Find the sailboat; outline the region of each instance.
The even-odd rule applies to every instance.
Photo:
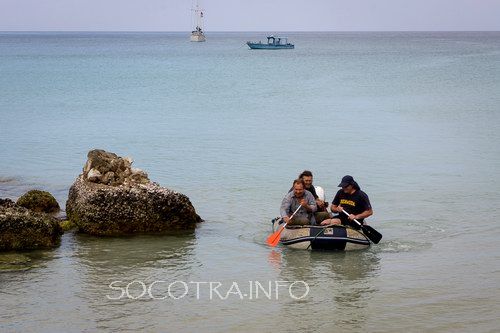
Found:
[[[199,6],[198,1],[196,1],[196,6],[192,9],[194,16],[194,22],[196,26],[192,32],[191,31],[190,41],[193,42],[204,42],[206,39],[203,30],[203,12],[201,8]]]

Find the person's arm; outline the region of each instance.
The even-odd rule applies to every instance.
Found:
[[[357,219],[357,220],[364,219],[374,214],[368,197],[363,191],[362,195],[362,199],[359,204],[360,204],[363,209],[364,207],[364,211],[358,214],[350,214],[349,217],[350,220]]]
[[[315,201],[317,206],[322,209],[325,207],[325,202],[322,200],[318,198]]]
[[[340,205],[341,204],[336,205],[332,203],[331,208],[332,212],[341,213],[342,213],[344,208]]]
[[[333,200],[332,201],[331,208],[330,206],[331,211],[337,213],[341,213],[343,208],[342,207],[340,204],[340,201],[339,192],[337,192]]]
[[[356,219],[357,220],[364,219],[372,215],[373,215],[373,210],[370,208],[357,215],[353,214],[350,214],[349,217],[350,220]]]
[[[287,193],[283,199],[280,208],[280,215],[286,223],[288,223],[290,219],[288,215],[290,213],[288,213],[290,209],[291,203],[291,195],[290,197]]]
[[[317,207],[316,202],[313,195],[309,192],[306,191],[306,194],[304,199],[302,200],[306,201],[305,204],[301,204],[308,212],[312,212],[313,213],[317,211]]]

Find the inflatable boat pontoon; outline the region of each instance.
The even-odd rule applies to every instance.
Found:
[[[294,249],[329,250],[334,250],[345,251],[367,249],[370,245],[370,241],[363,233],[350,227],[339,225],[325,226],[316,226],[310,225],[298,226],[292,225],[285,228],[281,234],[280,243]],[[272,220],[274,232],[281,226],[283,222],[281,218],[276,218]]]

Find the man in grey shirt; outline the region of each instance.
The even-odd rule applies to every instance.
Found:
[[[296,179],[293,183],[293,191],[289,192],[283,199],[280,209],[280,215],[287,224],[292,225],[300,225],[315,224],[314,213],[316,212],[317,208],[316,202],[314,196],[309,191],[305,190],[305,186],[302,179]],[[290,221],[290,217],[299,206],[301,207],[294,216]]]

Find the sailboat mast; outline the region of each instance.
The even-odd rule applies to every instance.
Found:
[[[199,6],[197,1],[197,8],[196,6],[197,16],[197,26],[201,29],[203,30],[203,13],[201,8]]]
[[[203,29],[203,12],[202,7],[201,9],[197,0],[196,0],[195,4],[192,8],[192,10],[194,13],[195,19],[196,29],[199,27],[202,31]]]
[[[192,10],[194,14],[194,19],[196,26],[192,32],[191,37],[191,41],[200,42],[201,42],[205,41],[205,37],[203,31],[203,11],[200,7],[198,1],[199,0],[196,0],[195,4],[192,8]]]

